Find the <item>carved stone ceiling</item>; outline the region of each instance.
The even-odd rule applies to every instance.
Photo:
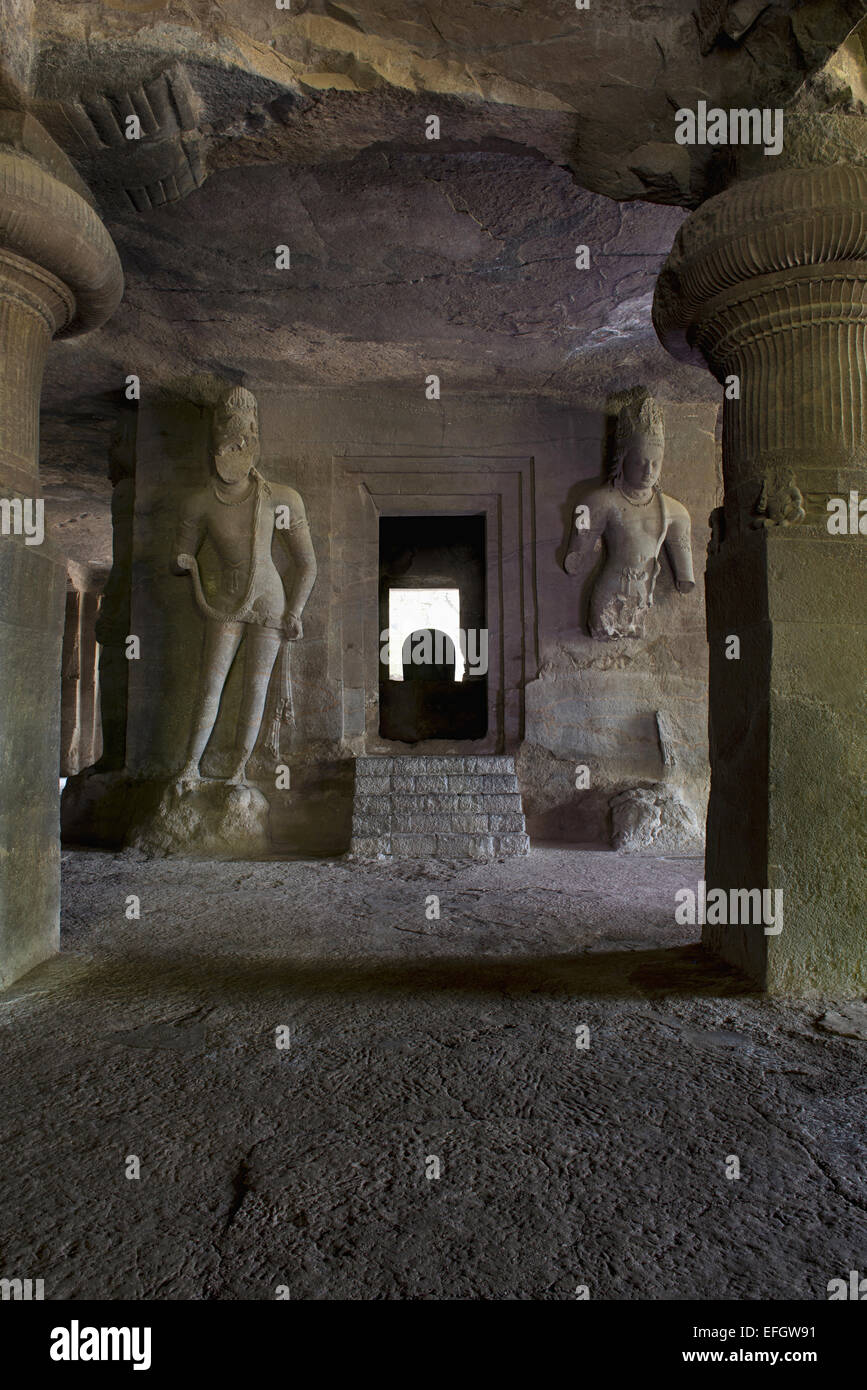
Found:
[[[0,0],[0,97],[42,119],[93,188],[124,262],[128,292],[112,323],[98,335],[52,348],[44,395],[43,461],[49,495],[103,496],[106,448],[127,373],[174,389],[226,374],[253,386],[302,390],[313,385],[419,388],[428,371],[453,390],[544,395],[586,406],[639,379],[674,399],[714,398],[717,388],[704,373],[674,364],[656,344],[649,316],[654,280],[681,219],[726,174],[717,151],[675,144],[673,111],[702,99],[721,105],[793,105],[820,82],[826,102],[863,115],[863,98],[833,56],[865,11],[863,0],[763,4],[760,0],[590,0],[586,11],[567,0],[293,0],[289,10],[257,0]],[[292,265],[277,271],[273,250],[288,245]],[[141,120],[141,140],[125,138],[130,114]],[[429,115],[440,118],[440,140],[424,137]],[[575,267],[576,246],[590,248],[590,268]]]

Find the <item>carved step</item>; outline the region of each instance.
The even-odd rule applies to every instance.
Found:
[[[511,755],[442,755],[438,756],[386,757],[366,756],[356,758],[356,778],[387,775],[421,775],[439,773],[460,775],[473,774],[487,775],[493,773],[515,775],[514,760]]]
[[[512,756],[458,755],[402,758],[368,757],[357,758],[350,855],[357,858],[430,857],[483,859],[530,852],[520,793]]]

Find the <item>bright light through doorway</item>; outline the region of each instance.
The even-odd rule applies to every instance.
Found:
[[[460,593],[458,589],[426,588],[403,589],[391,588],[389,592],[389,680],[403,681],[403,647],[406,640],[413,632],[429,629],[441,631],[454,643],[455,660],[454,680],[458,682],[463,680],[465,662],[460,636]]]

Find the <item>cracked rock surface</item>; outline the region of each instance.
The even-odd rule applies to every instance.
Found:
[[[395,0],[294,0],[288,10],[257,0],[0,0],[0,104],[43,122],[92,190],[120,252],[128,285],[123,308],[95,340],[58,346],[50,356],[43,400],[42,467],[56,540],[74,562],[108,563],[106,457],[128,377],[199,400],[217,377],[297,391],[320,386],[418,389],[430,371],[441,376],[445,393],[534,394],[595,409],[605,394],[642,382],[673,401],[713,399],[711,379],[667,360],[653,334],[649,306],[656,276],[684,213],[732,178],[736,151],[677,144],[675,112],[703,101],[728,108],[767,107],[807,116],[804,134],[795,118],[787,150],[796,162],[832,137],[864,162],[864,0],[680,3],[610,0],[578,10],[572,0],[447,0],[408,6]],[[275,247],[290,247],[292,268],[275,269]],[[575,266],[579,246],[590,249],[589,269]],[[427,139],[429,117],[439,120],[438,139]],[[751,174],[767,170],[760,150]]]
[[[64,952],[2,996],[0,1274],[45,1278],[45,1298],[269,1300],[283,1283],[294,1299],[569,1299],[583,1282],[594,1299],[825,1299],[827,1282],[862,1264],[865,1243],[863,1042],[816,1028],[829,1003],[765,1001],[703,954],[673,918],[674,893],[700,878],[701,862],[538,847],[528,859],[473,866],[429,862],[366,866],[326,861],[185,864],[95,853],[65,854]],[[725,1179],[727,1156],[739,1156],[741,1179]],[[141,1159],[141,1179],[124,1177],[129,1155]],[[140,920],[124,917],[132,894],[141,898]],[[576,1027],[589,1027],[589,1049],[576,1049]],[[424,1176],[431,1157],[440,1159],[440,1179]],[[274,1045],[279,1026],[288,1027],[289,1048]]]
[[[599,408],[611,392],[641,381],[669,400],[714,399],[717,388],[707,372],[674,363],[656,340],[650,314],[651,290],[684,215],[681,209],[615,202],[579,189],[567,171],[525,154],[485,153],[450,155],[428,150],[415,153],[368,152],[350,161],[290,170],[273,164],[223,170],[178,204],[107,219],[127,275],[125,297],[109,326],[86,340],[58,344],[49,356],[43,395],[41,469],[56,539],[71,557],[110,562],[108,456],[128,374],[137,374],[146,395],[160,389],[194,400],[211,401],[219,381],[243,379],[260,391],[281,390],[295,400],[324,384],[339,391],[396,389],[423,403],[426,373],[440,375],[445,411],[466,397],[543,396]],[[290,247],[290,267],[276,269],[275,247]],[[590,248],[590,267],[576,268],[576,247]]]
[[[430,110],[443,114],[449,138],[477,143],[509,139],[570,167],[582,185],[616,198],[645,198],[694,206],[715,174],[712,150],[686,150],[674,141],[673,112],[702,98],[726,106],[777,105],[788,101],[832,56],[865,14],[860,0],[777,0],[773,3],[648,4],[638,0],[610,0],[578,10],[572,0],[493,0],[447,0],[411,5],[395,0],[294,0],[289,10],[251,0],[41,0],[28,27],[19,24],[14,49],[6,55],[8,100],[23,93],[103,188],[126,182],[93,149],[118,143],[109,103],[122,114],[172,66],[184,65],[189,89],[174,122],[157,92],[147,106],[146,134],[167,144],[176,131],[192,132],[213,166],[297,153],[308,163],[384,141],[419,139],[419,124]]]

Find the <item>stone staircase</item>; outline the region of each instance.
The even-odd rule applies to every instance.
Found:
[[[528,853],[530,848],[512,756],[476,756],[360,757],[356,759],[351,854],[360,860],[390,856],[409,858],[489,858]]]

